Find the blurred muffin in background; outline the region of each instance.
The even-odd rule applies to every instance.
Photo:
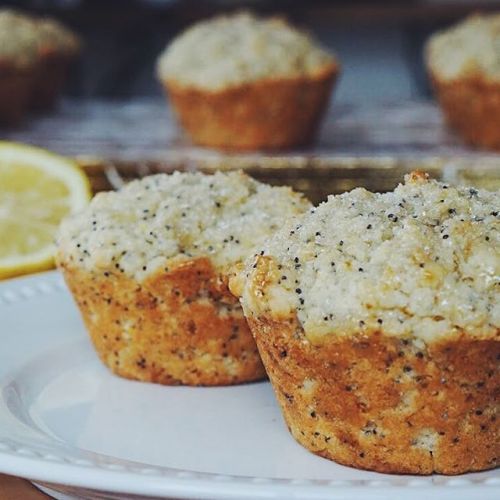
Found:
[[[159,58],[157,68],[158,76],[165,88],[180,122],[193,141],[199,145],[236,149],[273,149],[304,145],[312,141],[329,99],[332,88],[339,71],[339,66],[334,56],[318,46],[310,36],[292,27],[284,20],[277,18],[262,19],[248,13],[238,13],[201,22],[188,29],[173,41]]]
[[[80,43],[77,37],[58,22],[48,19],[38,19],[17,11],[6,9],[0,9],[0,123],[10,125],[18,123],[29,109],[47,108],[53,105],[63,86],[69,64],[75,59],[80,50]]]
[[[7,124],[18,123],[27,110],[29,104],[33,86],[37,71],[37,55],[36,44],[34,43],[33,24],[29,18],[10,10],[0,10],[0,123]]]
[[[426,46],[426,60],[428,71],[438,99],[449,125],[459,133],[465,141],[473,145],[500,150],[500,13],[486,15],[473,15],[452,28],[433,35]]]

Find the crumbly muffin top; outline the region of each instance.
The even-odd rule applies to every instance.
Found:
[[[19,68],[29,67],[37,62],[42,54],[49,52],[56,52],[72,54],[78,51],[80,44],[78,38],[71,32],[57,21],[46,18],[39,19],[12,9],[0,9],[0,63],[4,60]]]
[[[60,259],[93,272],[116,269],[140,281],[158,269],[172,267],[180,262],[197,257],[208,256],[219,270],[245,259],[267,238],[281,227],[285,218],[302,213],[312,206],[302,196],[287,187],[273,187],[258,182],[239,171],[210,175],[191,173],[160,174],[132,182],[119,191],[98,194],[84,211],[64,221],[61,226],[58,239],[58,253]]]
[[[318,341],[328,335],[348,335],[379,330],[394,336],[412,336],[428,341],[464,331],[473,336],[498,337],[500,325],[500,206],[498,193],[467,188],[457,188],[428,179],[424,174],[414,173],[392,192],[378,195],[361,188],[336,196],[288,224],[263,247],[262,256],[252,258],[246,271],[249,278],[244,286],[242,300],[246,314],[268,314],[281,317],[296,313],[309,339]],[[254,260],[267,258],[274,264],[267,276],[263,276]],[[267,283],[265,294],[255,292],[263,283]]]
[[[334,57],[323,49],[307,34],[297,30],[281,19],[276,18],[260,19],[246,12],[230,16],[222,16],[195,24],[175,39],[167,48],[161,56],[158,63],[158,74],[161,79],[171,80],[184,85],[213,90],[266,78],[312,76],[334,64]]]
[[[430,68],[438,77],[448,80],[469,76],[482,76],[496,80],[500,79],[500,13],[486,15],[473,15],[450,29],[439,32],[431,37],[427,46],[427,57]]]
[[[20,68],[27,67],[34,63],[38,56],[33,22],[31,18],[17,11],[9,9],[0,9],[0,63],[5,60]]]

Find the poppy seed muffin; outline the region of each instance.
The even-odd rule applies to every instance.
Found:
[[[498,414],[500,341],[500,226],[498,193],[453,187],[430,180],[423,174],[414,173],[392,193],[376,194],[360,189],[334,197],[282,228],[263,248],[242,273],[231,280],[231,291],[241,296],[242,305],[290,431],[297,441],[313,452],[346,465],[383,472],[422,474],[438,473],[453,474],[496,467],[500,450]]]
[[[18,123],[29,109],[47,107],[53,104],[63,86],[69,64],[74,60],[81,48],[77,37],[59,23],[53,20],[33,17],[12,9],[0,9],[0,123],[9,125]]]
[[[59,232],[57,261],[74,296],[96,349],[103,362],[115,373],[128,378],[165,384],[222,385],[262,379],[265,375],[257,350],[237,299],[227,289],[227,276],[231,268],[253,253],[254,249],[281,226],[286,216],[299,214],[311,206],[300,195],[285,187],[272,187],[258,182],[240,172],[205,174],[176,172],[171,175],[161,174],[134,181],[118,192],[98,194],[83,212],[64,221]]]
[[[0,124],[17,124],[28,109],[37,72],[37,65],[38,57],[35,44],[33,43],[32,24],[28,18],[14,11],[6,9],[0,9]]]
[[[432,36],[426,46],[426,60],[429,74],[442,109],[449,125],[459,133],[466,142],[476,146],[500,150],[500,12],[495,14],[473,15],[457,25]]]
[[[157,69],[158,77],[164,85],[181,124],[195,143],[207,146],[238,149],[285,148],[309,143],[313,138],[329,99],[331,89],[338,72],[338,65],[334,57],[321,48],[306,34],[295,29],[280,18],[261,19],[247,13],[219,17],[198,23],[177,37],[166,49],[159,59]]]

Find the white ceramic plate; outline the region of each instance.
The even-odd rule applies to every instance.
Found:
[[[236,387],[210,388],[167,387],[123,380],[110,374],[99,362],[88,340],[77,310],[59,274],[52,272],[0,283],[0,471],[26,477],[48,486],[57,498],[123,498],[127,496],[152,497],[243,499],[331,499],[380,499],[390,497],[456,499],[480,498],[484,500],[500,498],[500,474],[496,471],[452,477],[437,476],[427,477],[385,475],[348,468],[315,456],[296,444],[287,432],[269,384],[264,382]]]

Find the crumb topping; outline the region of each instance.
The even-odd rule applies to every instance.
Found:
[[[246,267],[249,279],[243,289],[242,300],[246,313],[269,313],[279,316],[295,312],[307,335],[312,339],[332,334],[349,334],[381,330],[390,335],[401,336],[411,335],[428,340],[463,331],[478,336],[496,337],[500,333],[500,213],[499,193],[471,188],[454,187],[429,179],[423,174],[413,173],[393,192],[378,194],[359,188],[345,194],[329,197],[327,201],[293,221],[275,235]],[[254,294],[255,283],[264,281],[259,274],[258,260],[267,258],[276,263],[273,272],[264,271],[269,282],[263,294]]]
[[[282,226],[285,218],[302,213],[312,205],[288,187],[272,187],[258,182],[239,171],[227,173],[218,172],[213,175],[190,173],[159,174],[132,182],[119,191],[98,194],[84,211],[65,220],[61,226],[58,239],[58,257],[88,270],[106,273],[111,268],[135,277],[139,281],[162,267],[167,270],[180,262],[203,256],[208,256],[217,268],[224,268],[245,259],[268,237]]]
[[[169,45],[161,56],[158,63],[158,74],[161,78],[204,89],[216,89],[266,78],[312,76],[335,63],[334,57],[323,49],[308,35],[292,27],[282,19],[274,18],[262,19],[248,13],[241,13],[234,15],[222,16],[195,24],[179,36]]]
[[[481,75],[494,80],[500,79],[500,13],[487,15],[473,15],[451,28],[440,32],[431,37],[427,46],[427,53],[429,66],[439,77],[448,80],[452,80],[456,78]]]
[[[14,64],[18,67],[26,67],[33,63],[37,58],[37,49],[33,32],[33,23],[30,18],[16,11],[8,9],[2,9],[0,12],[0,58]]]
[[[80,43],[77,37],[60,23],[52,19],[33,17],[20,11],[9,9],[0,9],[0,62],[4,59],[17,67],[22,68],[28,67],[36,63],[40,57],[49,52],[59,52],[63,54],[73,54],[79,50]]]

